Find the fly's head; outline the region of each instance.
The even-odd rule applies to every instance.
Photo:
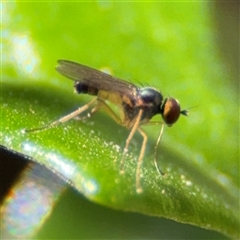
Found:
[[[185,116],[189,115],[187,110],[182,110],[180,109],[180,105],[178,101],[178,100],[169,97],[165,99],[161,107],[161,111],[162,117],[165,123],[169,126],[170,126],[175,123],[178,119],[180,115],[181,114]]]

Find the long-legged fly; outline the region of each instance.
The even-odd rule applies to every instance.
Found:
[[[176,122],[181,114],[186,116],[189,112],[186,110],[180,110],[180,104],[176,99],[169,97],[164,99],[161,93],[153,87],[146,87],[140,88],[131,83],[117,78],[105,73],[77,63],[65,60],[59,60],[56,70],[64,76],[74,81],[74,85],[75,91],[79,94],[87,94],[95,96],[91,101],[73,112],[47,125],[38,128],[27,130],[27,132],[36,131],[55,126],[61,123],[63,123],[73,118],[89,109],[91,111],[79,118],[82,119],[88,118],[102,108],[119,124],[131,130],[127,138],[120,165],[121,174],[123,171],[125,158],[131,141],[136,131],[137,131],[142,135],[143,140],[137,164],[136,173],[136,191],[141,194],[142,191],[140,177],[141,167],[148,138],[145,132],[141,128],[140,126],[147,123],[150,124],[159,124],[161,127],[155,147],[154,163],[159,174],[164,174],[159,168],[157,164],[156,157],[157,148],[161,138],[165,124],[170,126]],[[157,114],[163,115],[162,116],[163,121],[155,122],[148,122]],[[116,105],[119,111],[119,115],[109,106],[108,102]]]

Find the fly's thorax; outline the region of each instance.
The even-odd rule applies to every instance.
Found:
[[[160,111],[160,109],[163,101],[163,97],[161,93],[155,89],[153,88],[148,87],[144,88],[141,88],[139,91],[137,105],[139,108],[144,110],[143,113],[142,120],[146,118],[147,119],[151,119],[154,115],[162,113]]]
[[[76,81],[74,84],[74,88],[76,93],[80,94],[83,93],[83,94],[96,95],[94,96],[98,95],[98,92],[100,90],[92,86],[89,86],[89,83],[88,85],[86,80],[86,82],[82,81]]]
[[[162,95],[159,91],[154,88],[148,87],[147,87],[139,89],[138,97],[139,95],[139,101],[140,101],[142,105],[146,105],[150,107],[155,107],[161,106],[163,100],[163,96]]]
[[[145,122],[146,118],[148,122],[154,115],[162,113],[160,111],[160,106],[162,105],[163,97],[160,92],[153,88],[148,87],[139,89],[134,99],[132,97],[131,102],[124,101],[123,103],[123,107],[125,115],[129,120],[133,120],[138,114],[141,109],[143,110],[142,116],[141,118],[141,122]]]

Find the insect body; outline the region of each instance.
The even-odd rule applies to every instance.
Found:
[[[160,141],[163,132],[164,124],[170,126],[178,120],[180,114],[187,115],[187,110],[180,110],[180,106],[177,100],[169,97],[164,99],[161,93],[155,89],[150,87],[139,88],[133,84],[89,67],[73,62],[65,60],[59,60],[56,69],[58,72],[75,82],[74,87],[77,93],[82,94],[87,94],[96,96],[94,99],[80,108],[66,116],[48,125],[36,129],[28,130],[32,131],[44,129],[65,122],[90,109],[89,113],[81,117],[82,120],[89,117],[100,109],[104,110],[119,124],[131,130],[127,139],[121,161],[121,172],[123,172],[124,162],[127,151],[132,138],[137,130],[142,135],[143,141],[138,159],[136,171],[136,190],[138,193],[142,192],[140,181],[140,172],[147,141],[147,136],[140,126],[147,123],[150,124],[160,124],[162,125],[155,148],[155,155],[154,162],[157,169],[160,174],[163,174],[157,166],[156,155],[157,147]],[[161,114],[164,122],[149,122],[152,117],[157,114]],[[108,104],[109,102],[117,106],[120,114],[116,114]]]

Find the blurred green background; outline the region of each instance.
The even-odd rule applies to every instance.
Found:
[[[40,221],[37,226],[42,230],[34,238],[170,238],[223,238],[228,237],[237,238],[239,233],[239,110],[239,28],[238,3],[184,2],[99,2],[38,2],[33,3],[15,2],[2,4],[2,86],[1,103],[2,107],[1,126],[2,144],[15,154],[21,153],[61,174],[72,182],[71,188],[63,195],[48,221]],[[108,68],[114,76],[139,84],[156,87],[165,95],[179,99],[182,109],[189,108],[190,114],[188,118],[182,117],[172,128],[166,128],[159,149],[159,164],[169,177],[165,180],[158,176],[152,162],[154,147],[159,126],[144,127],[149,136],[149,140],[142,171],[143,194],[139,195],[135,193],[135,176],[136,162],[142,139],[137,134],[129,148],[130,153],[125,165],[126,175],[120,176],[118,163],[128,131],[117,125],[103,113],[98,114],[88,121],[82,123],[75,121],[55,129],[29,135],[23,134],[21,129],[41,126],[70,112],[87,102],[90,97],[73,95],[73,83],[59,75],[54,68],[58,59],[72,60],[99,69]],[[157,217],[163,217],[198,226],[185,225]],[[90,202],[80,196],[79,191],[83,194]],[[96,205],[97,202],[109,208]],[[159,115],[154,120],[159,120]],[[12,159],[7,155],[6,159]]]

